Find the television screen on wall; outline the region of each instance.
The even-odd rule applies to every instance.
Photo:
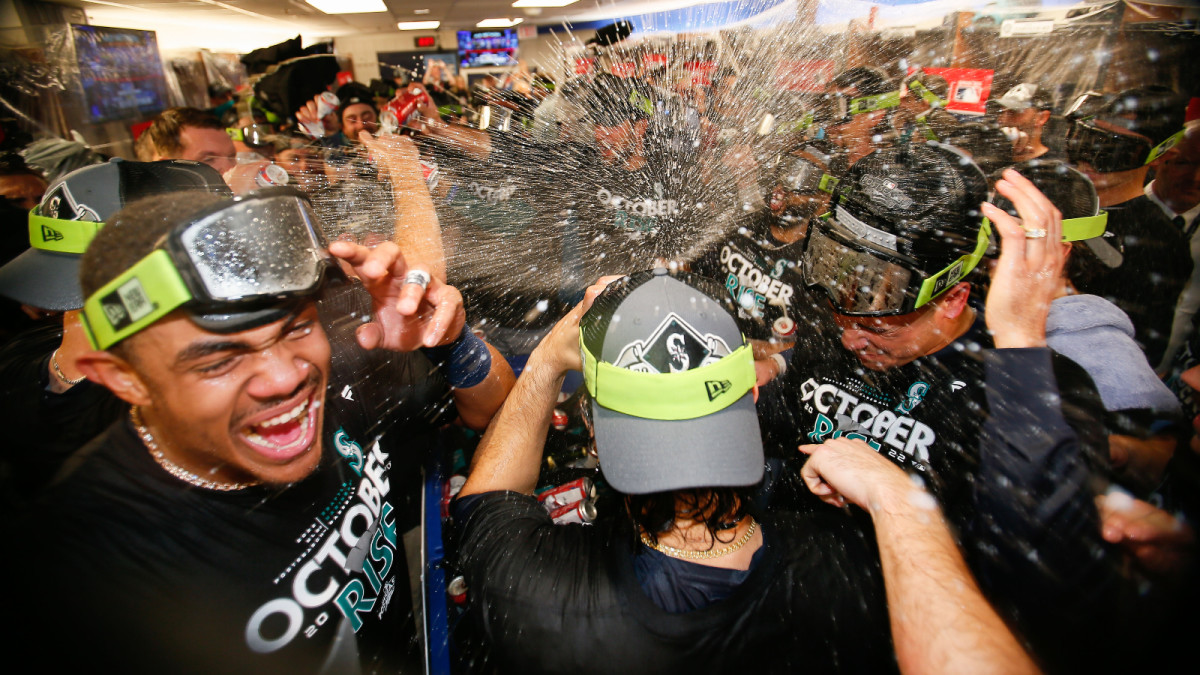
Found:
[[[476,31],[458,31],[458,51],[459,67],[464,68],[499,67],[515,65],[518,46],[517,30],[511,29]]]
[[[97,122],[123,120],[156,113],[168,107],[168,94],[155,34],[151,31],[83,25],[72,25],[76,57],[85,103],[90,121]]]

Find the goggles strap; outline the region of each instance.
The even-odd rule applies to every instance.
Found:
[[[823,173],[818,186],[821,191],[832,194],[839,184],[839,179],[827,173]]]
[[[101,351],[142,330],[193,298],[167,251],[159,249],[146,256],[126,272],[97,291],[86,300],[82,311],[83,325],[93,347]]]
[[[849,112],[851,115],[855,115],[899,106],[900,100],[900,93],[898,90],[882,94],[855,98],[850,101]]]
[[[713,364],[677,373],[649,373],[630,370],[600,361],[585,347],[581,330],[580,341],[585,381],[589,393],[600,406],[634,417],[659,420],[688,420],[715,413],[731,405],[753,388],[755,381],[752,349],[746,343]]]
[[[977,244],[974,251],[961,257],[937,273],[925,279],[920,288],[913,309],[917,309],[953,286],[975,268],[986,253],[990,241],[991,231],[990,220],[983,218],[977,238]]]
[[[28,224],[29,239],[31,247],[42,250],[61,253],[82,254],[104,223],[100,222],[65,220],[41,216],[35,209],[30,212]]]
[[[241,128],[226,128],[225,130],[230,139],[236,142],[244,141],[244,133]]]
[[[1094,216],[1066,219],[1062,220],[1063,238],[1064,242],[1080,241],[1102,236],[1105,233],[1108,215],[1107,211],[1102,211]]]
[[[909,84],[909,88],[915,91],[925,102],[934,107],[945,107],[946,102],[930,90],[924,86],[921,82],[914,80]]]
[[[1186,134],[1186,130],[1181,130],[1153,148],[1150,152],[1144,164],[1149,164],[1168,152],[1180,142]]]

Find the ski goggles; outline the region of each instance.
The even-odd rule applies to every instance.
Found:
[[[1184,134],[1182,130],[1154,147],[1149,139],[1098,128],[1094,123],[1094,118],[1078,119],[1072,125],[1066,139],[1066,148],[1069,159],[1074,164],[1085,163],[1100,174],[1137,169],[1159,158],[1182,140]]]
[[[238,128],[226,128],[225,130],[228,136],[235,142],[242,142],[248,146],[259,147],[264,147],[272,144],[268,137],[274,133],[270,127],[256,124]]]
[[[58,219],[40,215],[40,205],[29,212],[28,222],[29,240],[32,248],[51,252],[81,255],[99,230],[104,226],[103,222]]]
[[[900,94],[898,90],[882,94],[858,97],[853,98],[839,93],[826,94],[818,103],[814,112],[814,118],[826,126],[845,124],[852,120],[855,115],[896,107],[900,104]]]
[[[803,157],[789,157],[780,168],[778,175],[778,184],[790,192],[812,195],[823,193],[832,193],[838,182],[836,178],[826,173],[823,167],[816,163]]]
[[[898,237],[866,224],[838,205],[832,218],[820,219],[810,231],[806,248],[801,258],[801,269],[806,285],[823,288],[837,313],[854,316],[878,316],[907,314],[918,309],[956,284],[978,265],[988,249],[991,227],[986,218],[982,221],[975,249],[933,274],[920,271],[917,259],[898,253]]]
[[[314,294],[321,286],[330,268],[335,267],[308,199],[292,188],[270,188],[227,202],[173,229],[158,248],[86,299],[82,313],[83,325],[94,348],[103,350],[148,327],[177,308],[186,306],[200,325],[222,333],[242,330],[270,321],[284,303]]]

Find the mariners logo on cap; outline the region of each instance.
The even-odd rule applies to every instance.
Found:
[[[103,221],[92,207],[77,202],[66,182],[62,182],[50,195],[45,198],[39,211],[41,215],[62,220],[78,220],[94,222],[101,222]]]
[[[626,345],[613,362],[614,366],[640,372],[657,373],[681,372],[708,365],[731,353],[727,343],[715,334],[702,334],[676,313],[669,313],[647,340],[636,340]]]

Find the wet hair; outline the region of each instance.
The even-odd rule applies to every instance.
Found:
[[[829,86],[833,89],[857,89],[860,96],[864,96],[884,94],[894,91],[896,87],[883,72],[872,68],[860,66],[845,71],[834,77]]]
[[[205,192],[192,191],[158,194],[131,202],[107,220],[105,227],[101,228],[80,259],[80,284],[84,297],[88,297],[132,267],[143,258],[162,245],[166,235],[175,227],[227,198]]]
[[[729,531],[728,523],[739,521],[746,514],[751,502],[752,486],[735,488],[727,487],[701,488],[635,495],[625,495],[626,508],[633,522],[657,544],[659,535],[668,533],[672,529],[677,518],[691,520],[703,524],[712,538],[712,547],[732,542],[732,535],[727,540],[720,538],[720,532]]]
[[[204,129],[224,130],[225,126],[211,113],[196,108],[186,107],[178,107],[166,110],[159,114],[143,132],[139,137],[135,145],[136,157],[142,161],[153,161],[156,154],[163,157],[176,157],[184,151],[180,138],[184,128],[189,127]]]

